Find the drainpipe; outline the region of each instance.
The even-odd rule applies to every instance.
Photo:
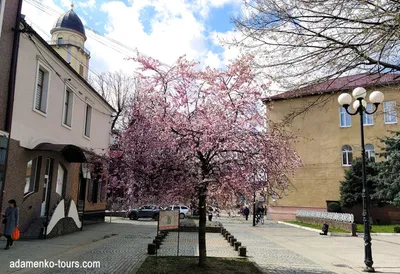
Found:
[[[10,74],[8,88],[8,96],[6,112],[5,131],[9,133],[7,147],[6,152],[5,167],[4,182],[1,187],[0,192],[0,210],[2,210],[4,191],[6,179],[8,176],[7,172],[8,168],[9,149],[11,141],[11,132],[12,118],[14,99],[17,68],[18,56],[19,49],[20,33],[19,28],[21,20],[21,12],[23,0],[18,0],[18,5],[17,12],[15,24],[13,30],[14,34],[13,41],[13,47],[11,59]]]

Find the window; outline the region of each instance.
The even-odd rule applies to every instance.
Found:
[[[34,158],[27,163],[25,187],[24,190],[24,196],[36,191],[38,186],[37,187],[37,182],[39,178],[40,164],[40,158]]]
[[[351,127],[351,117],[346,111],[344,107],[340,107],[339,109],[340,115],[340,127]]]
[[[79,74],[82,76],[84,76],[84,68],[82,64],[80,64],[79,67]]]
[[[62,45],[63,43],[63,37],[59,37],[58,36],[57,45]]]
[[[392,124],[397,123],[396,103],[396,102],[397,101],[388,101],[383,103],[384,109],[384,123],[387,124]]]
[[[371,144],[366,144],[365,147],[365,152],[367,159],[369,159],[373,161],[375,160],[374,146]]]
[[[85,125],[84,134],[86,137],[90,137],[91,129],[91,125],[92,107],[88,104],[87,103],[85,114]]]
[[[5,4],[5,0],[0,0],[0,36],[1,38],[2,29],[2,25],[4,16]]]
[[[67,46],[67,60],[66,58],[67,63],[71,64],[71,47],[69,46]]]
[[[373,125],[373,116],[372,114],[368,114],[364,113],[363,116],[363,125]],[[371,112],[372,112],[373,106],[372,108],[372,104],[367,104],[366,109],[366,111]]]
[[[64,191],[64,187],[66,179],[66,175],[67,173],[65,168],[60,164],[58,165],[57,180],[56,189],[56,193],[63,197]]]
[[[43,113],[47,113],[47,100],[48,96],[49,78],[49,72],[45,70],[42,66],[39,66],[37,74],[37,79],[34,104],[34,109]]]
[[[67,88],[65,92],[64,105],[63,124],[69,126],[69,128],[72,124],[72,115],[73,97],[73,92]]]
[[[5,164],[7,152],[8,142],[8,137],[3,135],[0,135],[0,170]]]
[[[352,160],[352,148],[350,146],[346,145],[345,144],[342,148],[342,166],[351,166]]]

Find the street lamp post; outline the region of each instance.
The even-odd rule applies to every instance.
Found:
[[[364,239],[364,253],[365,257],[364,262],[366,266],[363,272],[375,272],[373,266],[372,251],[371,247],[370,220],[370,198],[366,182],[365,154],[364,135],[363,118],[364,114],[372,114],[376,112],[378,108],[379,104],[383,103],[384,97],[383,93],[379,91],[375,91],[370,94],[369,98],[370,102],[375,106],[371,113],[366,110],[367,103],[364,99],[367,93],[365,89],[361,87],[358,87],[353,90],[352,94],[355,100],[352,105],[355,111],[353,114],[349,110],[350,104],[352,103],[353,99],[350,94],[344,93],[339,96],[338,101],[341,106],[345,108],[346,112],[350,115],[355,115],[360,114],[361,145],[362,169],[362,182],[363,188],[362,192],[363,206]]]

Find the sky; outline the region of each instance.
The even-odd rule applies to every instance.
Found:
[[[188,59],[199,61],[203,65],[219,68],[223,67],[239,55],[239,50],[224,45],[220,40],[234,35],[234,26],[231,19],[241,13],[243,0],[117,0],[113,1],[103,0],[74,0],[74,10],[87,28],[86,33],[88,38],[85,47],[91,52],[90,67],[92,73],[99,73],[107,71],[120,71],[133,72],[135,65],[126,58],[135,56],[134,50],[157,59],[166,64],[171,65],[179,56],[186,55]],[[35,30],[46,40],[51,40],[50,31],[59,16],[71,8],[71,0],[25,0],[23,5],[22,12]],[[127,46],[129,49],[122,47],[99,35],[94,34],[89,28]]]

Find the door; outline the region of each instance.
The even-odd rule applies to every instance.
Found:
[[[46,168],[44,180],[44,184],[42,200],[41,209],[41,217],[46,216],[47,212],[47,205],[49,193],[48,192],[49,187],[51,183],[51,169],[52,159],[48,158],[46,160]]]

